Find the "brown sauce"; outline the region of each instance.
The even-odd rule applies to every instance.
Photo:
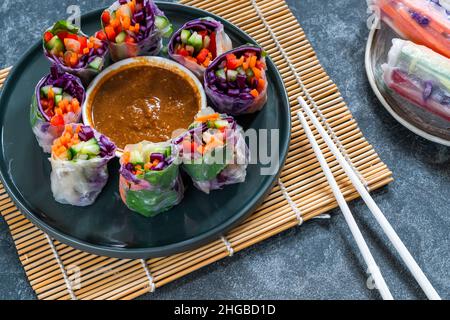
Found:
[[[146,140],[153,142],[161,142],[170,139],[174,131],[178,129],[188,129],[200,107],[200,95],[197,88],[193,87],[188,80],[172,71],[158,67],[148,66],[136,66],[120,71],[101,83],[94,96],[91,106],[93,124],[96,130],[109,137],[118,147],[123,149],[128,144],[134,144]]]

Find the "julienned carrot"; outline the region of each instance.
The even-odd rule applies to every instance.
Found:
[[[265,86],[265,80],[261,78],[258,81],[257,90],[258,92],[262,92],[264,90]]]
[[[257,98],[255,97],[258,97],[259,93],[257,89],[254,89],[250,91],[250,93],[253,97]]]
[[[215,114],[204,115],[206,116],[200,116],[195,119],[196,122],[205,122],[211,120],[215,120],[219,119],[220,115],[217,113],[213,113]]]
[[[63,133],[59,138],[55,140],[52,146],[52,154],[57,157],[61,157],[62,158],[67,155],[67,151],[70,147],[79,143],[80,142],[79,138],[78,133],[82,125],[78,125],[74,133],[73,130],[72,125],[66,125]]]
[[[423,16],[426,16],[430,18],[429,25],[438,32],[442,33],[447,32],[445,33],[450,33],[450,27],[447,18],[437,12],[439,10],[433,10],[433,4],[427,4],[431,11],[437,11],[434,13],[424,9],[420,4],[420,2],[408,0],[403,0],[404,4],[409,8]]]
[[[409,13],[404,10],[397,10],[398,14],[402,17],[404,21],[405,29],[403,32],[409,34],[411,38],[421,41],[428,42],[433,49],[447,56],[449,55],[449,49],[444,46],[440,41],[429,35],[427,31],[421,28],[422,27],[417,28],[417,25],[413,22],[411,17]],[[409,31],[414,29],[414,32]],[[407,29],[411,27],[413,29]]]
[[[262,71],[259,69],[255,67],[252,67],[251,69],[253,72],[255,77],[258,79],[262,78]]]
[[[252,68],[256,67],[256,65],[257,57],[254,55],[250,57],[249,63],[249,67]]]
[[[439,39],[440,38],[445,39],[443,34],[440,33],[440,31],[444,32],[445,30],[450,31],[448,27],[445,26],[447,22],[443,24],[435,19],[439,17],[430,17],[429,24],[425,29],[424,26],[420,25],[412,18],[408,8],[409,8],[423,15],[428,16],[421,10],[416,10],[419,8],[411,1],[403,1],[404,7],[397,8],[389,1],[380,1],[380,8],[390,19],[403,35],[420,44],[426,45],[430,47],[434,50],[450,58],[450,45],[446,46],[444,42]]]

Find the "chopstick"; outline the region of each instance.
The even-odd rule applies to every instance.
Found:
[[[372,275],[376,286],[384,300],[393,300],[393,297],[367,245],[357,224],[339,187],[331,171],[309,126],[303,114],[299,111],[298,116],[301,122],[305,132],[311,144],[322,169],[324,172],[326,177],[340,208],[344,215],[346,221],[368,268],[368,272]]]
[[[309,107],[301,96],[298,100],[304,111],[317,129],[319,133],[338,162],[343,169],[377,221],[399,254],[405,264],[429,299],[434,300],[442,300],[397,234],[383,214],[362,183],[353,169],[333,142],[331,138],[322,126],[310,107]],[[323,158],[326,169],[322,166],[323,170],[329,172],[330,176],[325,173],[334,183],[337,189],[332,187],[339,205],[343,211],[344,215],[348,215],[349,211],[344,212],[348,207],[342,194],[338,187],[336,182],[311,131],[303,114],[299,111],[297,114],[309,139],[320,162],[322,163],[319,158]],[[381,290],[386,290],[386,288],[380,287],[377,281],[381,283],[381,279],[375,279],[377,269],[372,275],[382,296],[388,293]],[[376,265],[369,265],[370,259],[365,261],[370,269]],[[362,251],[363,256],[368,259],[367,252]],[[349,225],[350,229],[354,232],[354,226]],[[341,206],[343,198],[346,205]],[[362,240],[355,237],[357,242]],[[362,244],[358,242],[358,247]]]

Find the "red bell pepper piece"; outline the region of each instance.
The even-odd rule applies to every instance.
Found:
[[[109,24],[110,20],[110,15],[109,10],[108,12],[107,10],[103,12],[101,16],[102,21],[105,26]]]
[[[233,70],[234,70],[241,65],[242,65],[243,61],[242,56],[241,59],[237,59],[235,55],[233,54],[227,54],[226,57],[227,62],[226,65],[228,69]]]
[[[84,48],[87,48],[87,38],[82,36],[80,36],[79,35],[78,40],[80,44],[80,51],[82,52]]]
[[[199,63],[203,63],[206,59],[207,55],[208,57],[209,50],[204,48],[203,49],[202,48],[196,58]]]
[[[62,31],[58,33],[57,34],[57,35],[63,42],[66,37],[67,37],[68,33],[67,31]]]
[[[44,33],[44,40],[45,42],[49,42],[53,37],[53,34],[52,33],[47,31],[47,32]]]
[[[64,125],[64,120],[63,116],[60,115],[56,115],[52,117],[50,122],[51,124],[51,125],[55,126],[59,126]]]
[[[125,39],[125,43],[130,44],[134,44],[136,42],[134,38],[128,35],[127,36]]]
[[[106,34],[103,30],[99,30],[101,31],[96,32],[95,37],[100,40],[105,41],[107,38]]]
[[[212,57],[214,60],[217,56],[216,39],[216,34],[217,33],[213,32],[210,35],[210,41],[209,48],[208,48],[212,55]]]
[[[185,57],[189,56],[189,51],[188,51],[184,48],[179,48],[176,53]]]
[[[66,38],[73,39],[78,41],[78,36],[77,34],[73,34],[67,33]]]
[[[114,41],[116,36],[116,34],[113,27],[112,26],[109,26],[105,27],[105,32],[107,36],[110,41]]]

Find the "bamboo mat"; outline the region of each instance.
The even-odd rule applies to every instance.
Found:
[[[167,257],[145,260],[126,260],[97,256],[74,249],[51,238],[38,229],[19,212],[1,184],[0,187],[0,210],[9,227],[27,276],[39,299],[133,299],[241,250],[328,211],[336,207],[335,200],[298,120],[295,115],[300,108],[296,98],[301,95],[314,108],[332,137],[367,187],[372,190],[385,186],[392,181],[392,174],[363,136],[335,85],[321,66],[304,32],[283,0],[182,0],[182,3],[204,9],[221,16],[243,29],[265,48],[281,73],[289,95],[292,115],[292,139],[286,164],[279,181],[261,207],[248,219],[223,237],[196,250]],[[314,131],[329,164],[347,200],[356,199],[358,195],[317,132]],[[11,69],[0,70],[0,87]]]

